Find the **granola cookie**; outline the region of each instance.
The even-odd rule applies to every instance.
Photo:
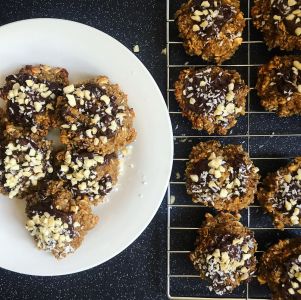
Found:
[[[59,117],[61,124],[61,142],[69,148],[80,149],[84,149],[88,151],[105,154],[115,152],[121,149],[135,140],[136,133],[133,127],[134,111],[128,107],[127,100],[127,96],[119,89],[118,85],[114,85],[110,83],[107,77],[101,76],[88,82],[76,85],[70,85],[64,88],[64,96],[58,98],[58,107]]]
[[[202,69],[185,69],[180,72],[179,78],[175,85],[175,95],[184,116],[188,118],[192,123],[193,128],[200,130],[205,129],[209,134],[216,133],[224,135],[237,123],[238,116],[245,115],[246,99],[249,89],[236,71],[232,70],[226,70],[219,67],[210,66]]]
[[[176,20],[180,36],[184,41],[183,45],[186,51],[189,55],[194,55],[201,56],[203,60],[214,61],[219,64],[228,59],[231,58],[242,42],[242,32],[245,26],[245,22],[243,14],[240,10],[240,0],[210,0],[206,1],[200,0],[189,0],[188,2],[183,4],[180,9],[176,12]]]
[[[301,51],[301,25],[300,21],[301,13],[301,4],[300,0],[254,0],[254,6],[251,12],[253,19],[254,26],[262,32],[266,43],[269,48],[273,48],[278,47],[282,50],[286,50],[290,51],[296,49]]]
[[[264,208],[273,218],[274,224],[277,228],[282,229],[287,226],[301,225],[301,157],[297,157],[296,159],[285,167],[281,168],[276,172],[270,174],[264,179],[263,186],[259,188],[258,195],[258,200]]]
[[[256,86],[258,94],[261,99],[261,104],[267,111],[276,111],[279,115],[284,117],[301,114],[301,56],[295,56],[291,55],[282,57],[276,56],[268,63],[259,68],[258,80]]]
[[[57,154],[55,168],[54,172],[57,177],[65,182],[65,187],[71,191],[76,199],[81,199],[83,195],[86,195],[90,201],[95,205],[102,201],[105,196],[112,190],[112,188],[117,182],[119,167],[119,161],[115,153],[109,154],[102,156],[95,153],[83,151],[65,151]]]
[[[36,187],[39,181],[53,171],[50,161],[51,151],[51,142],[45,139],[35,139],[30,135],[16,128],[11,125],[7,125],[6,130],[4,133],[5,138],[2,139],[0,143],[0,193],[8,194],[9,198],[18,197],[22,197]]]
[[[282,240],[268,249],[263,255],[260,260],[258,280],[261,284],[267,284],[272,294],[272,300],[297,300],[301,299],[301,238]]]
[[[68,84],[68,73],[65,69],[56,67],[54,68],[44,65],[33,66],[27,65],[16,74],[7,76],[5,85],[0,91],[0,95],[6,102],[6,108],[8,121],[14,125],[19,126],[35,133],[41,136],[47,136],[49,127],[56,127],[56,122],[54,118],[54,113],[56,106],[57,97],[62,95],[63,87]]]
[[[38,248],[52,253],[57,259],[64,258],[67,254],[72,253],[80,246],[87,232],[93,228],[98,223],[98,217],[93,214],[87,197],[83,197],[81,201],[75,201],[73,195],[70,190],[65,189],[63,181],[50,181],[44,183],[40,190],[34,194],[28,197],[26,211],[28,219],[26,223],[26,228],[34,239]]]
[[[223,210],[235,212],[247,207],[254,202],[254,197],[259,179],[258,170],[250,159],[248,154],[244,151],[241,145],[229,145],[223,146],[217,141],[200,142],[198,145],[194,146],[190,154],[186,169],[186,185],[187,193],[192,196],[192,201],[203,205],[213,207],[218,210]]]
[[[210,214],[206,214],[206,218],[202,226],[198,231],[195,250],[190,253],[190,258],[196,270],[200,272],[201,279],[206,280],[209,284],[209,290],[214,292],[219,295],[231,292],[242,283],[248,282],[255,272],[257,263],[255,255],[257,247],[257,243],[254,237],[254,233],[245,227],[239,222],[239,218],[228,213],[221,213],[214,217]]]

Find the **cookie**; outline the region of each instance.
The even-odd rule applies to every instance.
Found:
[[[218,210],[223,210],[235,212],[247,207],[254,202],[254,197],[259,179],[258,170],[250,159],[248,154],[244,151],[241,145],[229,145],[223,146],[217,141],[200,142],[198,145],[194,146],[190,154],[185,173],[186,177],[186,185],[187,193],[192,196],[192,201],[206,206],[213,207]]]
[[[127,100],[127,96],[119,89],[118,85],[111,84],[107,77],[101,76],[86,83],[75,85],[70,85],[64,88],[64,96],[59,97],[58,109],[59,117],[61,121],[61,142],[69,148],[80,149],[103,154],[112,153],[122,149],[127,145],[134,141],[136,133],[133,127],[134,111],[128,107]]]
[[[68,73],[65,69],[56,67],[54,68],[44,65],[33,66],[29,65],[20,70],[17,74],[7,76],[5,85],[0,91],[0,95],[5,101],[8,121],[14,125],[19,126],[41,136],[46,136],[50,127],[54,127],[57,125],[54,118],[54,113],[56,106],[57,97],[62,94],[64,86],[68,84]]]
[[[50,163],[51,149],[51,142],[45,139],[33,139],[30,135],[19,130],[11,125],[7,125],[6,130],[4,133],[5,137],[0,143],[0,193],[8,194],[9,198],[18,197],[22,197],[36,187],[39,181],[45,177],[50,173],[52,173],[53,169]]]
[[[297,50],[301,50],[301,25],[300,21],[301,13],[301,4],[300,0],[254,0],[254,5],[251,11],[254,26],[262,32],[266,43],[269,48],[273,48],[278,47],[282,50],[286,50],[290,51],[295,49]]]
[[[272,294],[272,300],[288,300],[286,299],[294,300],[301,299],[301,238],[296,238],[294,239],[282,240],[268,249],[262,256],[260,262],[258,279],[261,284],[267,284]]]
[[[263,186],[259,188],[258,195],[258,200],[263,207],[273,218],[274,224],[277,228],[282,229],[287,226],[301,225],[301,157],[297,157],[296,159],[285,167],[279,169],[277,172],[269,174],[263,181]]]
[[[276,56],[268,63],[259,68],[258,78],[256,87],[258,94],[261,99],[261,105],[268,111],[276,111],[280,116],[284,117],[301,114],[301,56]]]
[[[200,274],[200,278],[207,281],[209,290],[214,292],[219,295],[223,295],[231,292],[242,283],[248,282],[256,271],[256,262],[255,254],[257,247],[257,243],[254,237],[254,233],[245,227],[239,222],[239,218],[228,213],[221,213],[214,217],[210,214],[206,214],[202,227],[198,231],[195,250],[190,253],[190,259],[196,269]]]
[[[246,99],[249,89],[236,71],[232,70],[226,70],[219,67],[210,66],[202,69],[185,69],[180,72],[179,78],[175,85],[175,93],[176,99],[182,111],[183,116],[187,117],[192,123],[192,128],[200,130],[206,130],[209,134],[216,133],[224,135],[237,123],[237,118],[241,115],[245,115]]]
[[[93,228],[98,223],[98,217],[92,213],[89,201],[85,196],[81,201],[76,202],[70,190],[65,189],[63,181],[49,181],[36,193],[28,197],[26,210],[27,216],[26,228],[34,239],[38,248],[45,251],[50,252],[58,259],[63,258],[68,254],[73,253],[81,244],[87,232]]]
[[[176,21],[181,38],[184,40],[183,44],[186,51],[189,55],[194,55],[201,56],[203,60],[214,61],[219,64],[228,59],[231,58],[243,41],[242,36],[242,32],[245,26],[245,22],[243,14],[240,10],[240,0],[210,0],[206,1],[200,0],[189,0],[188,2],[184,3],[176,13]]]
[[[83,195],[87,196],[91,203],[96,204],[102,201],[105,196],[112,190],[112,188],[117,182],[119,167],[119,161],[115,153],[102,156],[95,153],[83,151],[65,151],[57,154],[57,158],[54,170],[55,170],[54,175],[65,182],[65,187],[72,192],[76,199],[81,199]]]

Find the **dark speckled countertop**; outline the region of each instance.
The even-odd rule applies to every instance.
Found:
[[[164,200],[161,207],[149,226],[133,244],[116,257],[106,263],[87,271],[71,275],[56,277],[37,277],[21,275],[4,270],[0,268],[0,299],[115,299],[140,299],[166,299],[166,204]],[[166,77],[165,56],[161,55],[161,51],[165,46],[165,0],[63,0],[1,0],[0,5],[0,25],[23,19],[47,17],[59,18],[77,21],[92,26],[109,34],[131,49],[137,43],[140,47],[140,51],[137,55],[153,75],[164,96],[165,81]]]

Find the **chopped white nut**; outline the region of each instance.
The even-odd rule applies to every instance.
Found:
[[[75,95],[67,94],[66,93],[67,100],[68,98],[68,103],[71,107],[75,107],[76,105],[76,100],[74,96]]]
[[[198,182],[199,178],[198,175],[190,175],[191,180],[194,182]]]
[[[139,45],[134,45],[133,48],[133,52],[135,53],[139,53],[140,52],[140,48]]]

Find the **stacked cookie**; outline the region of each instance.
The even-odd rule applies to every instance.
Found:
[[[223,146],[217,141],[201,142],[192,149],[186,169],[186,188],[194,203],[214,208],[219,213],[214,217],[208,214],[198,233],[195,250],[191,252],[190,259],[202,279],[207,280],[209,289],[220,295],[231,292],[241,283],[249,280],[255,273],[257,260],[254,256],[257,246],[253,233],[239,222],[238,212],[253,203],[256,194],[261,205],[273,218],[275,227],[282,229],[286,226],[301,226],[301,158],[297,157],[293,162],[266,177],[261,185],[257,188],[260,176],[249,156],[240,145],[229,145]],[[175,96],[183,115],[190,120],[194,129],[203,130],[210,134],[226,135],[236,124],[239,116],[244,115],[246,110],[246,100],[249,90],[237,71],[224,69],[218,66],[210,66],[203,68],[188,68],[181,71],[175,85]],[[201,57],[203,60],[219,64],[232,57],[242,42],[242,32],[245,26],[243,14],[240,10],[240,1],[216,0],[189,0],[176,11],[175,20],[187,54]],[[264,110],[277,112],[279,116],[284,117],[301,114],[301,56],[297,55],[276,56],[269,62],[259,68],[256,88]],[[252,12],[254,26],[263,32],[266,43],[270,49],[277,47],[283,50],[301,50],[301,2],[297,0],[255,0]],[[273,294],[274,299],[300,299],[301,291],[300,267],[301,257],[301,239],[281,241],[266,252],[262,257],[259,270],[259,282],[268,284]]]
[[[41,65],[24,67],[16,74],[7,76],[5,85],[1,88],[0,92],[5,104],[5,110],[1,110],[0,159],[0,192],[11,197],[25,198],[27,219],[26,227],[37,243],[38,248],[51,252],[57,259],[75,251],[80,245],[86,233],[98,223],[98,217],[92,213],[92,206],[101,203],[117,182],[119,170],[119,158],[121,151],[135,139],[136,133],[133,127],[134,111],[127,105],[127,97],[116,84],[111,84],[106,76],[101,76],[86,82],[75,84],[69,84],[68,73],[65,69]],[[54,152],[52,142],[46,139],[49,129],[60,129],[61,148]]]

